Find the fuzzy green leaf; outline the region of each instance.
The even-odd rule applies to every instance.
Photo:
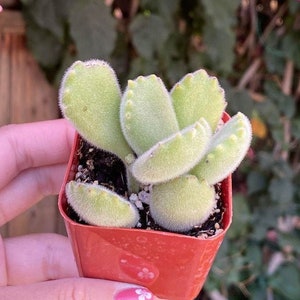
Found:
[[[65,118],[71,121],[80,134],[93,145],[115,154],[125,161],[125,157],[132,152],[123,135],[119,121],[119,110],[121,98],[120,88],[114,72],[107,63],[99,60],[93,60],[84,62],[78,61],[71,66],[64,76],[60,90],[60,106]]]
[[[187,172],[198,163],[205,153],[212,135],[211,130],[207,122],[203,118],[193,125],[186,128],[180,132],[174,134],[166,139],[159,142],[142,155],[133,163],[131,171],[137,180],[146,184],[153,184],[167,181],[183,174]]]
[[[167,90],[160,78],[154,75],[151,75],[146,77],[140,76],[135,81],[129,79],[127,88],[123,96],[121,104],[120,115],[121,124],[124,135],[132,148],[138,155],[142,154],[162,139],[166,138],[179,130],[171,99]]]
[[[216,204],[215,197],[215,192],[214,188],[208,185],[205,180],[199,181],[194,175],[185,175],[165,183],[153,186],[151,197],[150,208],[151,214],[157,223],[168,230],[181,232],[189,230],[196,225],[200,225],[207,220]]]
[[[71,180],[66,186],[66,193],[68,202],[79,216],[85,221],[90,224],[100,226],[130,227],[134,227],[138,221],[139,215],[136,207],[124,198],[107,189],[102,186],[83,183],[79,183]]]
[[[199,180],[204,178],[212,185],[217,183],[225,178],[236,169],[246,154],[250,145],[252,134],[251,125],[247,117],[243,113],[238,113],[227,122],[213,137],[209,149],[204,157],[196,167],[190,172],[199,178]]]
[[[201,70],[188,74],[172,88],[171,93],[174,107],[179,125],[180,128],[182,129],[194,123],[202,117],[206,119],[213,131],[215,130],[226,106],[224,95],[224,90],[219,85],[217,78],[208,76],[205,70]]]

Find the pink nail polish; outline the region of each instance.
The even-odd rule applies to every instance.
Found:
[[[154,299],[153,296],[153,294],[148,290],[149,289],[136,287],[137,288],[131,288],[120,291],[118,294],[116,294],[114,299],[117,300],[149,300]]]

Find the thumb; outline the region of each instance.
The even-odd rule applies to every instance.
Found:
[[[33,284],[1,287],[0,290],[0,299],[6,300],[11,299],[17,300],[32,299],[36,299],[51,300],[55,299],[66,300],[74,299],[79,300],[84,300],[103,299],[107,300],[111,299],[116,300],[125,300],[135,299],[152,300],[157,299],[148,289],[130,284],[98,279],[82,278],[67,278],[69,279],[64,279],[42,282]]]

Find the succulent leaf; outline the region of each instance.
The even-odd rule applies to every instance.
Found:
[[[74,126],[80,134],[89,142],[97,147],[115,154],[125,161],[125,157],[132,152],[123,135],[119,120],[119,110],[121,98],[121,91],[115,74],[111,67],[106,62],[98,60],[92,60],[84,62],[77,61],[69,68],[64,76],[60,90],[60,107],[63,114]]]
[[[178,131],[179,129],[172,103],[170,96],[166,88],[160,78],[154,75],[152,75],[145,77],[141,76],[134,80],[129,80],[128,85],[121,102],[120,115],[121,126],[125,137],[136,154],[140,155],[146,151],[159,141]]]
[[[250,145],[252,134],[250,121],[248,119],[243,113],[238,113],[228,121],[213,137],[210,145],[208,151],[196,167],[191,170],[191,174],[197,176],[199,180],[205,178],[209,184],[213,185],[225,178],[237,168],[246,154]]]
[[[175,85],[170,92],[173,100],[173,104],[176,114],[180,129],[182,129],[194,123],[202,117],[206,119],[214,132],[226,106],[224,95],[224,90],[219,85],[217,78],[208,76],[205,70],[198,70],[198,71],[188,74],[182,78],[182,80]]]
[[[200,225],[207,220],[216,204],[214,187],[208,185],[205,180],[199,181],[194,175],[185,175],[161,184],[153,186],[152,191],[150,205],[150,211],[152,216],[158,224],[167,229],[172,231],[183,232],[188,230],[196,225]]]
[[[209,126],[203,117],[193,125],[186,128],[181,131],[174,134],[164,140],[159,142],[143,154],[136,159],[132,165],[131,170],[134,177],[140,182],[146,184],[152,184],[164,182],[170,180],[187,172],[197,164],[203,156],[208,146],[212,134]]]
[[[140,218],[136,207],[124,198],[107,189],[102,186],[92,184],[82,183],[71,181],[66,186],[66,193],[68,202],[79,216],[85,221],[90,224],[100,226],[130,227],[134,227]]]

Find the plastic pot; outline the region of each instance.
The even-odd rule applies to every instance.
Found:
[[[219,248],[230,225],[232,217],[232,195],[231,176],[227,177],[221,184],[222,199],[225,210],[222,223],[223,231],[213,237],[205,238],[198,238],[172,233],[150,230],[101,227],[79,224],[69,218],[66,212],[67,204],[65,193],[65,184],[74,178],[77,171],[77,153],[79,138],[77,134],[74,144],[63,185],[59,197],[59,210],[64,219],[68,235],[71,242],[77,265],[81,276],[85,277],[106,279],[132,283],[147,287],[156,295],[164,299],[176,300],[193,299],[197,296],[205,282],[207,276]]]

